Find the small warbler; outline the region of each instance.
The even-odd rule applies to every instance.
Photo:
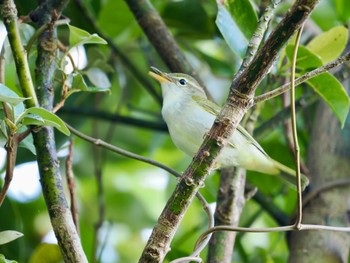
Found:
[[[203,89],[197,81],[192,77],[188,75],[179,73],[165,73],[152,66],[149,75],[161,84],[163,100],[162,115],[168,127],[172,140],[177,147],[186,154],[192,157],[196,154],[204,139],[204,136],[208,133],[220,111],[220,107],[208,99]],[[295,171],[270,158],[258,143],[254,139],[240,124],[228,140],[226,145],[220,152],[215,161],[215,168],[222,168],[232,166],[236,166],[251,170],[273,175],[280,175],[285,180],[295,185],[296,184]],[[307,186],[308,180],[306,176],[302,174],[301,179],[303,189]]]

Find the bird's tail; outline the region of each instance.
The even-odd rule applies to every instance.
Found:
[[[280,176],[286,181],[292,184],[295,186],[297,182],[296,177],[296,172],[292,169],[274,160],[273,159],[274,165],[274,166],[278,168],[281,171]],[[303,174],[301,174],[301,185],[303,191],[309,183],[309,179]]]

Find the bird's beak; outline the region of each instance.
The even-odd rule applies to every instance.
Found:
[[[167,74],[152,66],[151,67],[151,71],[149,71],[149,75],[161,83],[172,82],[172,80]]]

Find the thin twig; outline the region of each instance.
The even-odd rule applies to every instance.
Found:
[[[320,230],[332,231],[345,232],[350,232],[350,227],[341,227],[329,226],[321,225],[305,224],[301,224],[297,230],[295,224],[292,225],[284,226],[268,228],[259,228],[243,227],[221,226],[217,226],[204,232],[197,240],[197,244],[201,242],[201,240],[205,239],[207,235],[211,234],[217,231],[233,231],[238,232],[257,233],[261,233],[282,232],[291,231]]]
[[[150,121],[132,117],[126,116],[121,115],[116,113],[112,114],[106,111],[97,111],[99,110],[94,111],[91,109],[79,107],[64,107],[59,110],[59,114],[70,115],[74,115],[87,116],[115,123],[121,123],[126,125],[130,125],[143,128],[160,131],[164,132],[168,130],[165,122],[159,119],[159,121]]]
[[[295,83],[295,87],[305,82],[310,79],[328,71],[336,67],[337,67],[343,63],[350,60],[350,52],[349,50],[346,54],[323,66],[309,72],[296,79],[294,82]],[[254,98],[254,103],[259,103],[268,100],[281,94],[289,90],[291,85],[291,83],[286,83],[278,88]]]
[[[75,182],[73,168],[73,148],[74,142],[72,138],[71,138],[69,142],[69,150],[68,155],[66,159],[66,176],[70,197],[70,204],[73,221],[76,227],[76,229],[79,235],[80,235],[79,226],[79,217],[77,204],[77,200],[75,192]]]
[[[292,63],[290,80],[291,84],[291,95],[290,99],[291,111],[291,118],[292,128],[293,140],[295,152],[296,171],[297,185],[297,219],[295,225],[298,230],[301,226],[302,216],[302,188],[301,184],[300,165],[300,148],[298,142],[296,122],[295,99],[295,75],[297,56],[300,39],[303,29],[303,23],[297,33],[294,47]]]
[[[82,139],[83,139],[96,145],[107,149],[111,151],[130,158],[156,166],[172,174],[177,177],[178,177],[182,176],[177,172],[171,168],[163,164],[149,158],[138,155],[115,146],[107,143],[102,140],[94,138],[82,133],[66,123],[66,125],[71,132]]]
[[[294,144],[293,139],[292,125],[290,121],[290,117],[283,124],[285,137],[287,141],[287,144],[289,149],[292,153],[293,157],[295,158]],[[290,97],[290,93],[285,92],[287,93],[282,94],[282,100],[283,108],[289,108],[289,116],[291,111],[289,105],[290,107],[290,101],[291,101]],[[302,173],[306,175],[309,174],[308,169],[302,159],[300,161],[300,169]],[[294,101],[294,105],[293,106],[297,113],[299,108],[301,107],[297,107],[298,101]]]
[[[275,0],[270,2],[268,6],[265,9],[263,13],[260,17],[257,28],[254,33],[248,45],[248,48],[240,68],[237,74],[240,74],[249,64],[252,60],[258,49],[264,36],[267,29],[269,23],[272,17],[274,9],[277,7],[280,2],[280,0]]]
[[[322,185],[318,187],[313,189],[309,192],[307,194],[303,199],[303,207],[304,207],[312,200],[318,195],[323,192],[330,190],[334,188],[343,187],[348,187],[350,184],[350,179],[338,179],[340,180],[331,181],[323,183]]]
[[[17,154],[18,145],[18,141],[16,137],[16,135],[11,132],[8,138],[6,146],[7,155],[6,162],[6,172],[4,180],[4,184],[1,190],[0,195],[0,208],[6,196],[6,194],[8,190],[13,177],[13,173],[14,171]]]
[[[96,145],[102,147],[111,151],[133,159],[150,164],[151,165],[158,167],[168,172],[178,178],[182,176],[177,172],[171,168],[163,164],[148,158],[130,152],[115,146],[107,143],[99,139],[93,138],[73,128],[73,127],[66,123],[66,125],[71,132],[80,138]],[[208,220],[209,228],[213,227],[214,223],[214,216],[210,209],[209,205],[203,196],[197,191],[196,196],[202,204],[203,208],[207,214]],[[194,253],[199,253],[203,249],[202,244],[206,244],[210,237],[209,237],[199,244],[199,246],[195,246],[195,250]]]
[[[181,262],[185,263],[195,261],[195,262],[199,262],[199,263],[203,262],[201,258],[193,256],[189,256],[187,257],[183,257],[170,261],[170,263],[183,263]]]
[[[270,35],[247,68],[232,82],[229,95],[225,104],[214,122],[213,126],[205,137],[203,142],[197,153],[179,181],[162,212],[151,234],[140,258],[140,262],[158,262],[163,261],[170,248],[170,244],[195,194],[203,183],[207,175],[213,167],[216,158],[223,147],[228,137],[232,135],[246,111],[252,104],[255,91],[275,61],[279,53],[293,34],[298,30],[300,26],[308,17],[318,2],[318,0],[298,0],[292,6],[281,21]]]
[[[237,226],[246,200],[244,196],[244,191],[246,178],[244,169],[238,168],[233,169],[227,168],[220,171],[220,184],[217,196],[217,204],[215,212],[215,225],[231,224],[233,226]],[[274,10],[277,6],[280,0],[273,0],[266,8],[260,17],[257,28],[254,33],[248,45],[248,48],[244,57],[240,68],[234,78],[236,79],[246,68],[253,59],[261,43],[266,31]],[[232,248],[234,246],[236,235],[235,233],[215,233],[210,241],[208,250],[207,259],[208,262],[214,261],[218,258],[224,258],[228,259],[232,257]],[[248,124],[248,132],[252,133],[259,112],[259,107],[255,107],[255,109],[249,117],[250,117]]]
[[[7,139],[7,142],[5,147],[7,152],[6,161],[6,171],[4,180],[4,184],[1,190],[0,195],[0,208],[5,198],[11,182],[13,178],[14,170],[17,157],[17,150],[20,142],[24,139],[30,134],[31,130],[27,128],[27,130],[21,133],[15,133],[15,131],[10,130],[10,133]],[[2,102],[5,115],[6,118],[11,119],[11,112],[8,106],[5,102]]]

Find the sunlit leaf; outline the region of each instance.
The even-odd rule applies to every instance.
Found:
[[[36,248],[30,259],[29,263],[39,263],[43,262],[43,259],[45,259],[45,263],[55,263],[62,262],[62,255],[59,248],[57,244],[51,244],[43,243],[36,247]]]
[[[323,65],[322,61],[318,56],[314,54],[309,50],[305,47],[299,45],[298,49],[296,65],[297,68],[306,70],[310,69],[314,69]],[[294,45],[288,45],[286,48],[286,54],[290,61],[292,60],[294,49]]]
[[[41,116],[33,114],[29,114],[23,118],[21,122],[24,125],[36,125],[40,126],[45,125],[45,121]]]
[[[68,25],[70,33],[69,37],[69,41],[70,47],[71,48],[75,46],[87,44],[107,44],[107,43],[104,39],[100,37],[96,34],[91,34],[86,31],[79,28],[75,27],[71,25]]]
[[[0,101],[6,102],[13,105],[16,105],[28,99],[29,98],[24,98],[20,97],[14,92],[10,89],[4,85],[0,83]]]
[[[324,73],[308,81],[310,86],[314,89],[316,93],[318,93],[329,106],[333,111],[339,120],[343,128],[347,116],[349,112],[350,102],[349,98],[346,91],[340,82],[332,75],[328,73]]]
[[[343,26],[339,26],[331,29],[321,34],[314,38],[308,43],[306,47],[312,52],[317,55],[322,59],[323,64],[326,64],[340,56],[344,49],[345,49],[348,38],[348,29]]]
[[[350,14],[349,1],[347,0],[333,0],[333,2],[334,4],[338,15],[342,21],[344,23],[348,22],[348,21],[350,18]]]
[[[230,13],[227,9],[222,3],[218,2],[218,11],[216,19],[216,24],[221,33],[231,50],[237,54],[242,58],[244,57],[249,42],[244,34],[240,29],[237,23],[232,17]]]
[[[0,245],[2,245],[10,242],[19,238],[23,236],[23,234],[17,231],[9,230],[5,230],[7,231],[1,231],[0,234]]]
[[[349,98],[346,91],[340,82],[332,75],[328,73],[324,73],[317,76],[308,81],[308,84],[313,88],[315,92],[321,96],[323,100],[327,103],[339,120],[342,126],[343,126],[346,118],[349,111]],[[313,69],[322,66],[323,63],[319,57],[305,47],[299,45],[298,49],[297,60],[297,68],[304,70],[301,72],[306,72],[310,69]],[[286,49],[287,56],[290,60],[292,59],[294,46],[290,45]]]
[[[257,28],[258,18],[256,13],[250,1],[248,0],[225,0],[224,4],[231,14],[231,16],[237,24],[240,30],[243,32],[247,39],[250,39]]]
[[[32,108],[27,109],[20,115],[16,121],[16,123],[21,123],[28,115],[32,116],[32,114],[37,115],[42,118],[43,121],[44,119],[44,125],[52,126],[56,128],[61,132],[66,135],[70,135],[70,132],[63,121],[56,115],[50,112],[43,108],[36,107],[32,107]],[[30,118],[27,119],[28,124],[31,119],[34,122],[33,116],[30,120]],[[39,118],[37,118],[34,120],[38,123]]]
[[[6,259],[4,255],[0,254],[0,263],[16,263],[18,262],[14,260],[10,260]]]
[[[329,29],[333,27],[335,25],[340,23],[337,19],[338,16],[333,4],[332,5],[332,1],[319,1],[318,7],[314,9],[311,15],[312,20],[324,31]],[[349,0],[345,0],[343,1],[347,1]]]

